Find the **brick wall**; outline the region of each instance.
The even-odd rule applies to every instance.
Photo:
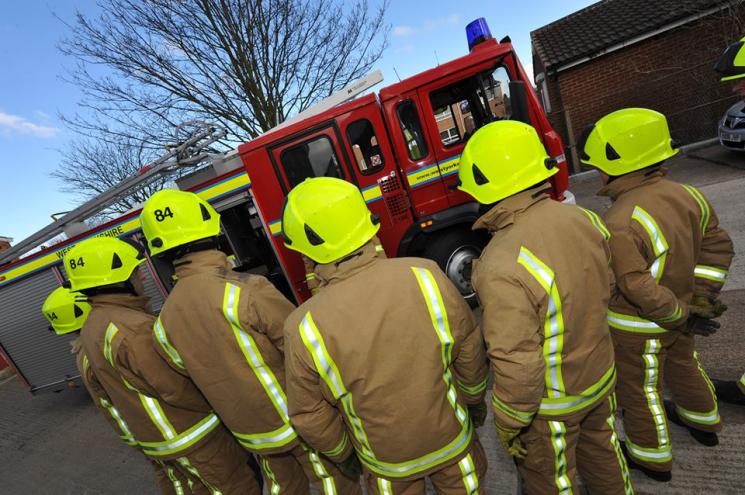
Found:
[[[566,124],[570,120],[574,139],[578,139],[583,129],[604,115],[620,108],[637,106],[655,109],[667,115],[673,137],[685,144],[716,136],[717,123],[728,107],[738,101],[727,83],[721,83],[713,70],[714,64],[726,45],[721,29],[716,28],[723,21],[714,16],[675,29],[603,56],[549,77],[547,82],[552,111],[548,117],[567,144],[572,144]],[[738,18],[745,20],[745,11],[737,11]]]

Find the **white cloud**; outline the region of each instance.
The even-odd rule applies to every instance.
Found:
[[[59,129],[54,127],[43,125],[33,123],[22,117],[6,113],[0,112],[0,133],[7,135],[15,134],[30,135],[42,138],[51,138],[58,134]]]
[[[411,26],[401,25],[403,26],[394,26],[393,31],[394,36],[405,37],[413,35],[417,30]]]

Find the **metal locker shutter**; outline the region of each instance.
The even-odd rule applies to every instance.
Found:
[[[0,305],[2,317],[0,319],[0,342],[30,384],[32,392],[54,387],[62,388],[67,380],[79,376],[75,361],[75,356],[71,354],[69,342],[74,339],[75,335],[59,336],[48,330],[49,324],[41,312],[42,304],[51,291],[58,287],[59,283],[52,270],[44,270],[39,273],[5,287],[0,292]]]
[[[154,278],[154,275],[147,263],[143,263],[141,266],[141,271],[143,275],[143,282],[145,294],[149,299],[150,307],[155,314],[158,314],[164,302],[164,298]]]

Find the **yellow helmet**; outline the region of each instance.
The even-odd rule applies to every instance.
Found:
[[[715,66],[715,71],[719,73],[721,77],[722,82],[741,78],[745,78],[745,38],[742,38],[741,40],[729,46],[720,57]]]
[[[578,144],[580,159],[583,163],[601,170],[609,176],[619,176],[657,164],[677,154],[678,150],[674,149],[666,118],[663,114],[650,109],[638,108],[628,108],[613,112],[603,117],[593,126],[585,130]]]
[[[220,233],[220,216],[210,204],[192,192],[173,190],[163,190],[155,193],[145,202],[140,217],[143,233],[146,237],[150,255],[154,256],[176,247],[185,245],[195,241],[216,236]]]
[[[478,129],[469,140],[461,155],[458,172],[459,182],[458,188],[474,197],[480,204],[491,204],[518,193],[547,179],[557,173],[556,161],[549,157],[534,128],[521,122],[509,120],[504,120],[491,123]]]
[[[337,260],[361,247],[375,235],[380,227],[378,218],[370,212],[359,189],[351,183],[335,178],[320,177],[307,179],[295,187],[287,196],[282,217],[282,226],[286,247],[299,252],[319,263],[324,264]]]
[[[57,287],[47,298],[42,307],[42,312],[49,322],[53,331],[58,335],[63,335],[80,330],[85,322],[91,309],[91,307],[86,296],[78,292],[73,292],[66,288],[62,287]]]
[[[108,237],[94,237],[82,241],[74,246],[64,257],[64,266],[69,278],[71,291],[77,291],[110,285],[127,281],[138,265],[144,261],[144,256],[134,245],[116,238]]]

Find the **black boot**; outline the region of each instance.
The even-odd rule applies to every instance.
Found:
[[[727,381],[712,379],[718,399],[725,402],[736,405],[745,405],[745,395],[738,386],[737,382],[733,381]]]
[[[716,433],[702,431],[687,425],[682,421],[677,412],[674,403],[668,400],[664,400],[664,406],[668,419],[677,425],[687,429],[692,437],[699,443],[705,446],[712,447],[718,445],[718,437]]]
[[[658,471],[652,470],[642,465],[636,463],[634,459],[628,453],[625,442],[620,442],[621,449],[626,460],[629,470],[635,469],[643,472],[646,476],[655,481],[662,482],[670,482],[672,477],[671,471]]]

